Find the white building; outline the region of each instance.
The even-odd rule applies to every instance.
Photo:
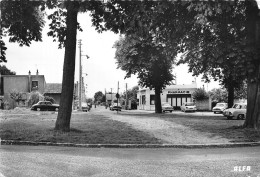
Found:
[[[173,106],[175,110],[176,109],[180,109],[180,106],[185,102],[191,102],[193,101],[192,94],[197,88],[197,85],[194,81],[192,84],[188,85],[172,85],[168,86],[162,91],[161,96],[161,102],[167,102]],[[139,89],[138,94],[137,92],[137,97],[139,101],[138,109],[143,110],[155,110],[155,94],[154,90],[150,90],[149,88],[144,88],[146,89]]]

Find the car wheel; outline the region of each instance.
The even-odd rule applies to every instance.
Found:
[[[215,114],[216,114],[215,110],[214,113]]]
[[[237,120],[241,120],[244,119],[244,115],[243,114],[239,114],[237,117]]]
[[[170,111],[171,113],[173,112],[171,111]]]
[[[41,109],[39,108],[35,109],[38,111],[41,111]]]

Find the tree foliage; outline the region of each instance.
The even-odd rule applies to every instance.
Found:
[[[14,90],[10,91],[9,95],[11,99],[12,99],[17,103],[18,103],[23,100],[22,97],[22,93],[17,91],[18,90]]]
[[[95,93],[94,96],[94,101],[97,102],[105,102],[105,95],[100,91],[99,91]]]
[[[0,74],[3,75],[14,75],[17,74],[13,71],[12,71],[9,69],[4,65],[0,65]]]
[[[143,87],[149,87],[150,89],[154,89],[158,99],[155,102],[156,112],[159,113],[161,112],[161,105],[160,94],[163,88],[170,84],[173,79],[172,70],[172,63],[173,65],[172,59],[168,57],[164,52],[163,46],[158,46],[153,43],[153,41],[148,42],[141,36],[133,36],[127,35],[127,36],[120,38],[120,40],[115,43],[114,47],[116,48],[116,52],[115,57],[117,61],[118,67],[125,71],[126,71],[126,77],[130,77],[134,73],[139,79],[139,84]]]
[[[43,101],[44,99],[44,97],[41,93],[37,92],[31,92],[29,97],[29,101],[28,102],[29,106],[33,106],[31,105],[38,103],[39,101]]]
[[[42,10],[44,6],[44,1],[39,1],[22,0],[18,1],[0,1],[1,13],[1,20],[0,39],[1,51],[0,62],[6,62],[6,55],[5,51],[7,50],[5,43],[2,38],[5,36],[9,36],[9,42],[17,42],[21,46],[25,45],[30,47],[31,41],[42,41],[42,29],[44,25],[44,14]]]
[[[204,100],[209,98],[209,96],[207,92],[202,88],[199,88],[195,90],[192,94],[193,99],[196,99],[194,100],[199,101]]]
[[[56,102],[55,101],[53,97],[48,96],[44,96],[44,101],[50,101],[52,104]]]
[[[212,99],[212,101],[221,102],[227,102],[228,100],[228,94],[226,89],[219,88],[215,89],[217,88],[213,89],[210,91],[209,90],[209,94]]]

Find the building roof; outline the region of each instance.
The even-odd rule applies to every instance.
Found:
[[[61,93],[62,89],[62,84],[60,83],[48,83],[46,84],[45,93]]]
[[[166,86],[166,88],[162,90],[175,89],[196,89],[197,88],[197,84],[195,83],[192,84],[188,84],[184,85],[185,84],[181,85],[170,85]],[[149,88],[143,88],[139,89],[139,91],[142,91],[149,90]]]

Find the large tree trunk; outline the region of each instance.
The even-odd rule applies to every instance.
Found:
[[[249,77],[247,92],[247,112],[246,119],[244,123],[244,127],[251,128],[259,129],[260,127],[260,84],[259,80],[254,82],[250,82],[251,77],[250,79]],[[260,77],[260,67],[259,65],[257,73],[258,73]]]
[[[228,91],[228,107],[231,108],[233,106],[234,102],[234,85],[233,84],[229,84],[227,89]]]
[[[161,100],[161,95],[160,97],[161,91],[160,87],[155,87],[155,113],[162,113]]]
[[[57,119],[56,121],[55,130],[68,131],[70,131],[70,124],[72,108],[73,94],[74,84],[75,62],[76,45],[77,25],[77,16],[79,7],[79,3],[77,2],[68,2],[67,5],[67,16],[66,20],[67,30],[65,45],[65,53],[63,71],[62,90],[60,102],[60,106]]]
[[[254,63],[255,69],[254,73],[249,73],[248,80],[247,97],[247,112],[246,119],[243,127],[259,129],[260,127],[260,58],[257,58]],[[260,12],[257,6],[253,5],[254,1],[253,2],[251,1],[249,5],[250,8],[246,11],[248,18],[246,26],[247,34],[249,45],[250,46],[256,47],[256,51],[258,51],[259,50],[260,42],[259,38],[260,34],[259,29],[260,31],[260,18],[259,14]],[[258,57],[259,57],[259,53],[258,52]]]

